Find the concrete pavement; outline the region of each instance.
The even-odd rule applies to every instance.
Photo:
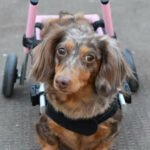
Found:
[[[128,1],[112,0],[111,3],[112,4],[113,20],[116,32],[122,48],[128,48],[132,50],[136,64],[140,81],[140,88],[138,92],[133,95],[133,103],[128,106],[128,111],[124,116],[124,120],[122,126],[122,131],[112,150],[150,150],[150,108],[149,110],[150,102],[150,58],[149,60],[150,52],[150,10],[149,12],[150,4],[150,0],[136,0]],[[16,84],[14,96],[10,99],[6,99],[0,94],[0,150],[35,150],[39,148],[35,141],[34,126],[39,114],[39,107],[32,107],[30,102],[29,95],[30,81],[28,80],[23,87]],[[24,33],[26,22],[28,1],[12,0],[14,1],[2,0],[0,2],[0,86],[2,83],[2,78],[5,60],[5,56],[11,52],[15,52],[18,56],[19,62],[19,69],[23,59],[22,42],[22,36]],[[39,13],[44,14],[57,14],[61,10],[65,10],[73,13],[79,11],[87,13],[97,13],[101,14],[99,7],[99,1],[97,0],[50,0],[46,0],[40,2],[39,9]]]

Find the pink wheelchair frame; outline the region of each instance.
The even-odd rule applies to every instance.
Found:
[[[40,36],[40,28],[36,27],[36,23],[41,23],[46,19],[58,18],[58,15],[37,15],[37,12],[39,0],[30,0],[28,11],[27,23],[26,28],[25,34],[23,38],[23,44],[24,48],[25,58],[23,62],[20,75],[18,75],[18,72],[16,68],[17,66],[17,56],[13,55],[8,56],[6,63],[2,91],[3,89],[3,95],[6,97],[11,97],[12,95],[15,81],[19,78],[20,80],[20,84],[23,85],[26,78],[26,74],[28,59],[31,49],[36,46],[41,39]],[[100,0],[100,3],[103,16],[103,19],[100,18],[99,15],[95,14],[86,14],[85,17],[88,21],[92,24],[100,20],[102,20],[104,24],[104,27],[100,26],[97,26],[96,31],[101,36],[107,34],[111,37],[115,38],[116,37],[113,26],[110,3],[109,0]],[[136,68],[133,59],[132,53],[131,53],[128,49],[124,51],[124,55],[127,61],[131,68],[134,72],[135,78],[131,78],[128,82],[132,92],[136,92],[139,86],[137,73],[136,72]],[[37,97],[38,93],[44,93],[44,84],[40,82],[40,86],[36,87],[35,85],[32,90],[32,95],[31,99],[32,103],[33,106],[39,104],[40,104],[40,111],[42,114],[45,110],[45,99],[43,94],[41,94],[39,98],[39,102],[37,101]],[[126,104],[124,97],[122,93],[119,93],[119,98],[122,105],[125,106]],[[129,92],[128,87],[126,84],[125,90]],[[13,65],[11,69],[9,65]],[[105,33],[104,33],[103,29],[105,29]],[[127,99],[130,101],[132,100]],[[9,75],[12,74],[12,76]]]
[[[26,28],[26,30],[25,34],[27,38],[31,38],[33,37],[35,32],[34,33],[35,29],[35,22],[41,22],[46,19],[51,18],[56,18],[59,16],[55,15],[37,15],[37,12],[38,0],[31,0],[29,5],[28,16]],[[103,19],[104,19],[106,33],[111,36],[114,36],[114,30],[112,21],[111,12],[110,4],[109,0],[101,0],[101,6],[103,15]],[[91,21],[91,23],[96,21],[100,19],[98,15],[96,14],[88,14],[90,15],[85,15],[85,18],[89,20],[90,23]],[[97,30],[100,35],[103,35],[103,33],[101,29],[100,28]],[[29,50],[30,49],[26,48],[24,50],[26,54],[27,52],[28,54]],[[36,35],[37,39],[40,39],[39,35],[39,31]]]

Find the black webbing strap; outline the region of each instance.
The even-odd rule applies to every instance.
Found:
[[[117,112],[118,108],[120,108],[120,105],[116,97],[115,99],[107,110],[102,114],[98,115],[95,117],[87,119],[80,119],[74,120],[67,117],[62,113],[60,112],[55,111],[55,110],[52,105],[48,102],[47,101],[47,106],[46,111],[47,115],[57,123],[63,127],[74,132],[87,136],[94,134],[97,130],[98,124],[99,124],[105,121],[111,117]]]

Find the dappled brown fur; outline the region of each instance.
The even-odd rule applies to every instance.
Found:
[[[112,102],[117,92],[118,88],[120,88],[124,79],[130,74],[130,70],[127,65],[117,45],[117,41],[105,35],[101,37],[95,32],[89,22],[80,15],[72,15],[64,13],[65,14],[60,14],[60,18],[52,20],[49,20],[44,23],[44,27],[41,33],[42,41],[33,51],[33,61],[32,74],[36,80],[45,84],[48,101],[52,104],[55,110],[62,112],[66,116],[72,119],[91,118],[99,114],[102,114],[109,106]],[[42,115],[36,126],[39,142],[41,145],[43,150],[60,150],[62,145],[65,145],[68,149],[75,150],[108,150],[111,146],[114,139],[118,132],[121,119],[121,110],[118,110],[115,115],[99,125],[97,132],[92,135],[88,136],[81,135],[68,130],[62,127],[49,118],[46,114]]]

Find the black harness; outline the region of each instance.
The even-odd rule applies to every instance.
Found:
[[[65,116],[63,113],[59,112],[56,111],[51,104],[47,101],[47,103],[46,112],[49,117],[58,124],[63,127],[74,132],[87,136],[89,136],[93,134],[97,131],[98,125],[99,124],[105,121],[114,115],[117,111],[117,110],[121,108],[121,106],[118,98],[115,98],[113,102],[111,104],[109,108],[102,114],[96,116],[92,118],[86,119],[80,119],[74,120]]]

